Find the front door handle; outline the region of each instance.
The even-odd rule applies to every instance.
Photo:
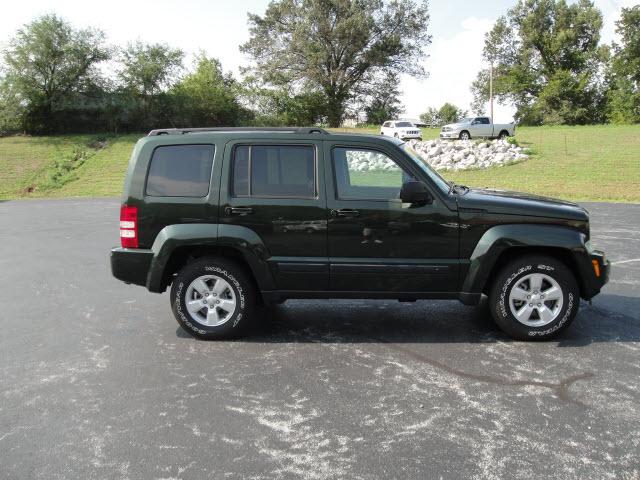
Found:
[[[333,208],[330,213],[332,217],[357,217],[361,214],[358,210],[352,209],[341,209],[333,210]]]
[[[225,210],[225,214],[229,216],[234,215],[247,215],[253,213],[253,208],[249,207],[226,207]]]

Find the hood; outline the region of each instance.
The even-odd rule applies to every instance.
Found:
[[[580,206],[572,202],[530,194],[500,190],[478,189],[471,188],[466,194],[458,196],[458,205],[462,208],[480,209],[492,213],[564,219],[574,221],[589,221],[588,212]]]
[[[455,129],[460,127],[464,125],[468,125],[471,123],[449,123],[451,124],[447,124],[442,127],[443,128],[447,127],[451,129]]]

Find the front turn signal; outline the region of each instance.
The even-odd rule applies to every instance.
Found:
[[[598,260],[594,259],[593,258],[592,263],[594,271],[596,277],[600,277],[601,273],[600,270],[600,266]]]

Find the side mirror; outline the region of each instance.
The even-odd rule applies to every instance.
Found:
[[[403,184],[400,193],[400,198],[403,203],[418,204],[423,205],[432,203],[433,200],[425,184],[419,181],[409,181],[404,183]]]
[[[480,121],[475,120],[474,119],[471,123],[471,125],[475,125],[481,122],[478,122]]]

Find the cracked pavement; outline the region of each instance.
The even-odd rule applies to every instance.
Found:
[[[229,342],[204,342],[193,339],[179,328],[171,313],[167,294],[157,295],[111,278],[107,250],[118,243],[118,200],[110,199],[0,201],[0,307],[0,479],[244,478],[248,479],[509,478],[640,478],[640,205],[585,204],[592,217],[592,242],[614,262],[611,281],[590,307],[585,301],[573,326],[554,342],[526,343],[509,340],[494,326],[485,310],[445,301],[422,301],[412,304],[389,301],[291,301],[264,312],[260,327],[248,338]]]

